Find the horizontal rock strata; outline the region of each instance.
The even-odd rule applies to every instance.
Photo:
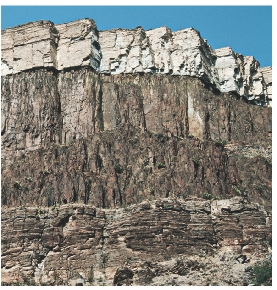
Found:
[[[265,83],[267,87],[267,93],[270,107],[272,104],[272,68],[268,66],[269,67],[265,67],[261,68],[261,70]]]
[[[240,197],[235,199],[218,201],[192,200],[180,201],[169,199],[158,200],[151,202],[147,201],[124,209],[106,210],[79,204],[58,206],[51,208],[36,207],[2,209],[2,282],[11,285],[23,283],[30,285],[75,285],[79,283],[86,285],[156,285],[172,285],[174,277],[175,285],[212,285],[214,280],[220,285],[242,285],[246,278],[245,270],[255,261],[251,256],[262,257],[267,250],[267,241],[270,237],[271,219],[260,205],[245,202]],[[224,272],[226,266],[222,265],[222,269],[217,268],[216,273],[212,275],[212,263],[221,264],[220,259],[216,260],[215,256],[221,257],[221,261],[228,259],[230,267],[228,281]],[[207,276],[199,276],[199,270],[210,274],[214,278],[209,280]]]
[[[77,21],[55,26],[51,21],[41,21],[29,23],[2,31],[2,35],[1,50],[2,54],[1,59],[1,75],[13,74],[36,68],[48,67],[60,70],[76,66],[90,66],[96,69],[99,67],[101,55],[98,49],[94,48],[99,46],[98,41],[98,33],[94,21],[90,19],[84,19]]]
[[[59,70],[81,66],[90,66],[99,72],[107,74],[150,73],[191,76],[200,78],[223,92],[234,92],[260,105],[271,104],[271,68],[260,69],[259,64],[253,57],[243,56],[235,52],[229,47],[214,50],[208,45],[206,40],[202,39],[199,32],[192,28],[185,29],[175,32],[165,27],[146,31],[140,27],[132,30],[122,29],[116,29],[98,32],[94,21],[89,18],[55,26],[51,21],[42,21],[31,23],[8,29],[2,32],[2,59],[1,74],[5,75],[19,72],[37,67],[51,67]]]
[[[230,47],[213,50],[195,29],[189,28],[174,32],[166,27],[145,31],[140,27],[132,30],[118,29],[98,32],[93,19],[84,19],[64,24],[56,25],[49,21],[29,23],[2,31],[1,124],[2,147],[1,154],[2,256],[1,265],[2,285],[220,285],[249,285],[253,280],[253,265],[269,257],[271,250],[272,174],[272,107],[272,72],[270,67],[259,69],[259,63],[252,57],[245,57],[236,53]]]

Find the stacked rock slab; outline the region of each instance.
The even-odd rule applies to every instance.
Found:
[[[57,68],[57,53],[58,33],[51,21],[40,21],[38,22],[29,23],[2,31],[1,44],[1,50],[2,54],[1,59],[1,75],[13,74],[30,69],[44,67],[53,67]]]
[[[213,201],[197,200],[180,201],[168,199],[144,202],[125,209],[100,209],[89,205],[71,204],[50,208],[10,208],[2,211],[2,283],[9,285],[74,285],[82,284],[87,286],[108,285],[172,285],[172,278],[176,279],[175,285],[212,285],[211,277],[220,285],[242,285],[246,279],[245,269],[254,263],[266,246],[266,239],[270,239],[271,219],[261,205],[243,202],[243,198],[234,198],[230,200]],[[197,267],[186,266],[192,260]],[[127,269],[130,274],[128,279],[124,273]]]
[[[101,57],[99,51],[94,46],[98,47],[98,37],[95,22],[89,18],[55,26],[51,21],[39,21],[22,25],[2,31],[2,37],[1,48],[2,52],[1,61],[1,76],[13,74],[32,69],[45,67],[60,70],[71,67],[86,66],[90,66],[96,69],[99,67]]]
[[[165,27],[145,31],[140,27],[133,30],[119,29],[115,29],[107,31],[101,31],[99,40],[102,53],[102,59],[100,68],[100,72],[110,74],[133,73],[153,73],[177,75],[184,75],[198,77],[217,88],[222,92],[235,92],[259,105],[269,104],[269,93],[263,75],[263,73],[254,57],[250,56],[245,57],[240,54],[236,53],[229,47],[217,49],[213,51],[206,40],[202,39],[199,32],[192,28],[190,28],[174,32]],[[269,83],[270,81],[270,75],[267,71],[267,77]],[[268,72],[272,69],[268,67]]]
[[[77,21],[59,25],[56,25],[56,29],[58,30],[59,34],[59,41],[57,51],[57,55],[58,71],[66,68],[84,66],[90,66],[96,69],[100,66],[101,56],[98,46],[98,35],[95,22],[90,19],[84,19]]]
[[[215,63],[215,67],[218,73],[220,86],[220,90],[223,92],[228,92],[233,91],[237,92],[240,96],[247,96],[248,100],[253,100],[257,104],[263,104],[267,100],[269,100],[265,78],[263,72],[265,70],[259,69],[259,64],[254,57],[250,56],[245,57],[239,54],[234,52],[230,47],[225,47],[218,49],[214,50],[217,57]],[[266,77],[269,79],[269,76]]]
[[[185,29],[175,32],[165,27],[146,31],[140,27],[131,30],[123,29],[114,29],[98,33],[95,22],[89,18],[55,26],[51,21],[41,21],[10,28],[2,32],[2,61],[1,72],[2,76],[38,67],[52,67],[61,70],[72,67],[91,66],[100,73],[111,74],[150,73],[193,76],[201,79],[223,92],[235,92],[256,104],[261,105],[271,104],[272,95],[271,90],[271,68],[260,69],[259,64],[254,57],[249,56],[245,57],[235,52],[229,47],[212,50],[206,40],[202,39],[199,32],[192,28]]]
[[[100,32],[100,43],[103,56],[101,64],[100,71],[104,73],[114,74],[125,73],[135,73],[139,72],[148,73],[156,73],[178,75],[187,75],[197,77],[201,77],[208,82],[218,86],[217,77],[213,64],[215,57],[211,49],[200,36],[199,32],[191,28],[186,29],[174,32],[167,28],[163,27],[157,29],[145,31],[140,27],[133,30],[124,30],[120,29]]]
[[[261,68],[261,70],[266,86],[267,93],[268,99],[268,103],[271,107],[272,103],[272,68],[269,66]]]

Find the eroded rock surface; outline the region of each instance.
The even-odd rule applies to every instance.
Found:
[[[145,201],[139,204],[124,208],[111,210],[97,208],[87,205],[75,204],[52,207],[2,208],[2,283],[13,284],[20,283],[40,285],[75,285],[79,283],[87,285],[241,285],[249,283],[246,271],[256,260],[266,256],[271,229],[271,219],[261,206],[245,202],[241,197],[222,201],[164,199],[153,201]],[[225,271],[228,267],[228,278]]]
[[[84,19],[57,26],[46,20],[7,29],[2,34],[1,121],[2,149],[1,153],[2,167],[1,191],[2,211],[2,285],[248,285],[253,280],[252,267],[256,261],[261,261],[271,253],[272,151],[271,67],[259,69],[259,63],[252,57],[244,57],[227,48],[213,51],[193,28],[173,32],[166,27],[145,31],[141,27],[131,30],[118,29],[98,32],[94,20]]]
[[[45,70],[40,70],[2,77],[2,125],[1,129],[2,135],[2,160],[9,159],[52,142],[62,144],[68,144],[75,140],[85,138],[92,134],[116,128],[120,125],[129,124],[154,133],[183,138],[192,135],[203,140],[225,140],[232,143],[261,144],[265,146],[271,145],[272,123],[272,108],[263,108],[256,106],[251,106],[231,95],[227,94],[216,95],[207,87],[198,80],[183,76],[135,75],[101,76],[87,68],[83,68],[59,73]]]
[[[38,22],[28,23],[24,25],[13,28],[9,28],[1,32],[1,76],[39,67],[57,67],[57,62],[56,53],[58,38],[57,31],[53,23],[49,21],[40,21]]]
[[[2,31],[1,46],[1,75],[13,74],[28,70],[35,68],[40,68],[47,67],[59,70],[77,66],[90,66],[96,69],[100,66],[101,54],[99,50],[98,37],[98,33],[95,22],[91,19],[84,19],[64,24],[55,25],[50,21],[41,21],[29,23],[12,28],[7,29]]]
[[[271,208],[271,157],[264,152],[271,149],[271,109],[247,104],[230,96],[216,96],[198,80],[183,76],[127,76],[99,77],[88,68],[57,74],[52,72],[40,70],[2,78],[2,204],[15,206],[36,204],[40,206],[50,206],[55,203],[72,202],[82,202],[107,207],[129,204],[147,198],[154,199],[157,193],[161,198],[172,195],[181,196],[201,196],[205,191],[217,196],[230,197],[237,194],[247,194],[251,201],[260,202]],[[234,191],[234,186],[239,188],[238,192]],[[259,147],[256,151],[249,149]],[[119,171],[115,172],[118,164]]]
[[[101,46],[103,57],[101,64],[100,71],[104,73],[118,74],[121,73],[128,73],[145,72],[179,75],[187,75],[206,78],[208,82],[217,83],[217,75],[213,65],[213,54],[211,49],[200,36],[199,32],[191,28],[172,33],[171,30],[165,27],[147,31],[145,31],[140,27],[133,30],[122,30],[122,29],[107,31],[101,31],[99,41]]]
[[[270,107],[272,104],[272,68],[270,67],[263,67],[262,69],[261,67],[261,72],[262,72],[265,83],[267,87],[267,91],[269,103]]]
[[[271,89],[271,68],[260,69],[259,64],[252,56],[243,56],[235,52],[229,47],[213,50],[194,28],[187,28],[173,33],[167,26],[147,31],[140,27],[131,30],[123,29],[115,29],[98,32],[94,21],[90,19],[84,19],[64,24],[56,25],[49,21],[42,21],[30,23],[13,28],[9,28],[2,33],[2,59],[1,74],[5,75],[19,72],[37,67],[50,67],[60,70],[67,69],[71,67],[90,66],[101,73],[110,74],[152,73],[176,75],[186,75],[200,78],[223,92],[234,92],[259,105],[271,105],[272,94]]]

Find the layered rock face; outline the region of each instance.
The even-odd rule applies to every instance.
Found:
[[[21,205],[34,203],[44,206],[61,203],[64,198],[67,202],[79,202],[92,203],[109,207],[116,205],[115,198],[119,204],[130,204],[150,195],[149,188],[155,188],[155,193],[162,197],[172,194],[184,196],[191,195],[201,196],[206,190],[216,196],[234,196],[233,186],[237,186],[254,201],[271,205],[271,157],[266,152],[271,150],[271,109],[257,106],[250,106],[241,100],[225,96],[216,96],[197,80],[186,77],[133,76],[99,77],[88,69],[79,69],[74,71],[60,73],[58,77],[51,72],[41,70],[3,78],[2,109],[2,145],[2,204]],[[232,144],[252,153],[245,157],[242,152],[237,156]],[[119,172],[114,171],[117,164],[123,167]],[[17,180],[21,185],[21,191],[14,185]],[[224,142],[228,142],[229,149],[224,147]],[[123,200],[115,196],[126,195]],[[21,102],[23,96],[25,101]]]
[[[271,67],[264,67],[260,69],[262,70],[261,71],[264,78],[265,83],[267,87],[267,93],[270,107],[272,104],[272,71]]]
[[[272,177],[271,144],[272,130],[271,87],[271,67],[260,69],[257,61],[252,57],[243,57],[226,48],[213,51],[193,28],[174,32],[164,27],[148,31],[142,29],[98,31],[93,20],[85,19],[59,25],[44,20],[2,31],[1,125],[2,145],[2,216],[2,283],[8,285],[248,285],[252,279],[248,274],[255,262],[263,259],[270,253]],[[246,102],[246,98],[270,106],[259,106]]]
[[[137,72],[169,74],[176,75],[186,75],[198,77],[202,77],[212,84],[217,83],[217,74],[213,66],[213,60],[214,56],[211,49],[200,36],[199,32],[191,28],[172,33],[171,30],[165,27],[152,30],[144,31],[141,27],[134,30],[118,30],[104,31],[100,32],[100,36],[99,40],[103,56],[100,69],[101,72],[114,74],[125,73],[135,73]]]
[[[229,200],[213,201],[163,199],[151,202],[147,201],[124,209],[108,210],[100,210],[88,205],[73,204],[50,208],[11,208],[2,210],[2,283],[38,285],[97,285],[241,285],[249,283],[246,271],[266,249],[270,235],[271,220],[260,205],[248,203],[239,198]]]
[[[30,23],[2,31],[2,35],[1,50],[2,54],[1,59],[1,75],[12,74],[35,68],[50,67],[60,70],[76,66],[90,66],[96,69],[99,68],[101,56],[98,49],[98,32],[94,21],[90,19],[84,19],[77,21],[55,26],[51,21],[42,21]]]
[[[81,20],[55,26],[52,22],[42,21],[28,24],[8,29],[2,33],[2,62],[1,69],[2,75],[15,73],[36,67],[53,67],[59,70],[77,66],[90,66],[102,73],[114,74],[145,73],[152,73],[176,75],[186,75],[200,78],[223,92],[235,92],[258,105],[270,105],[272,100],[271,85],[271,68],[260,69],[259,64],[254,57],[243,56],[235,52],[229,47],[213,50],[194,28],[190,28],[174,32],[165,27],[146,31],[140,27],[132,30],[116,29],[98,32],[94,21],[90,19]]]

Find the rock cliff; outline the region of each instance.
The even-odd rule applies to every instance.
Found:
[[[266,249],[270,233],[270,219],[265,211],[257,204],[246,203],[241,197],[217,201],[164,199],[153,201],[147,201],[127,208],[115,209],[97,209],[93,206],[80,204],[63,205],[59,207],[31,207],[11,208],[2,210],[2,278],[2,282],[46,285],[75,285],[78,280],[84,285],[242,285],[249,282],[246,268],[253,264]]]
[[[51,67],[60,70],[72,67],[89,66],[102,73],[113,74],[149,73],[154,74],[184,75],[198,77],[223,92],[234,92],[259,105],[271,104],[272,97],[271,88],[271,68],[260,69],[259,64],[252,56],[243,56],[235,52],[229,47],[214,50],[207,44],[207,40],[201,38],[200,33],[192,28],[185,29],[175,32],[165,27],[146,31],[140,27],[132,30],[122,29],[116,29],[98,32],[95,22],[90,19],[84,19],[60,25],[55,25],[49,21],[42,21],[31,23],[8,29],[2,32],[2,63],[1,68],[2,76],[38,67]]]
[[[230,47],[213,50],[195,29],[191,28],[173,32],[166,27],[145,31],[140,27],[132,30],[117,29],[99,32],[94,21],[89,18],[56,26],[50,21],[34,22],[2,31],[1,124],[2,146],[2,216],[2,284],[9,285],[248,285],[252,279],[250,273],[255,263],[265,258],[271,252],[271,201],[272,163],[271,158],[272,114],[271,67],[261,68],[255,59],[237,54]]]

